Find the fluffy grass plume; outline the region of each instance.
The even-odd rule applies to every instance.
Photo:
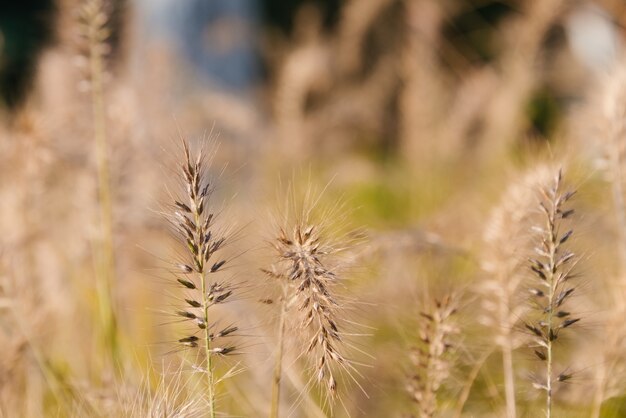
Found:
[[[610,184],[615,220],[615,230],[618,267],[616,280],[613,281],[609,297],[614,300],[614,308],[607,312],[604,333],[607,336],[601,347],[602,362],[595,369],[597,386],[592,409],[592,418],[600,418],[602,402],[608,397],[617,395],[625,390],[626,374],[626,327],[623,320],[626,315],[626,211],[624,182],[626,170],[625,154],[626,150],[626,62],[621,62],[603,81],[593,111],[596,115],[591,120],[596,122],[598,130],[597,134],[603,155],[604,168]]]
[[[347,375],[354,382],[358,373],[353,363],[345,354],[350,346],[346,332],[349,302],[345,297],[341,297],[338,290],[343,279],[342,270],[342,254],[355,242],[348,240],[342,244],[333,240],[333,232],[331,225],[342,219],[341,208],[336,208],[328,212],[319,213],[319,197],[312,199],[313,192],[309,189],[303,203],[295,203],[297,198],[292,188],[288,197],[293,203],[285,208],[276,226],[275,237],[271,242],[275,261],[271,268],[264,271],[270,278],[279,282],[282,289],[281,306],[278,335],[278,345],[273,385],[273,393],[270,417],[278,417],[280,387],[285,339],[294,336],[302,350],[297,356],[307,361],[310,383],[315,383],[325,395],[325,400],[331,407],[339,397],[338,373]]]

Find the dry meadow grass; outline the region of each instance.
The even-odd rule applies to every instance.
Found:
[[[258,38],[268,76],[253,93],[232,96],[195,78],[189,64],[166,45],[145,39],[130,5],[120,43],[113,49],[109,2],[105,0],[59,0],[57,42],[43,52],[30,96],[18,109],[0,111],[0,417],[399,417],[616,418],[626,416],[626,62],[617,57],[600,72],[585,65],[568,39],[572,20],[593,3],[609,16],[622,45],[626,45],[626,8],[621,1],[504,0],[499,18],[476,24],[478,5],[468,0],[353,0],[342,2],[338,19],[329,29],[319,8],[304,6],[296,14],[293,33],[262,31]]]

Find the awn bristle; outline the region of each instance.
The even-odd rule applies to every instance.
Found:
[[[80,417],[133,417],[156,418],[199,418],[206,417],[207,403],[205,398],[196,394],[195,390],[202,390],[198,386],[198,380],[184,373],[182,366],[178,367],[152,371],[160,377],[156,381],[147,374],[138,382],[134,382],[128,379],[124,382],[111,382],[103,387],[92,386],[87,381],[73,387],[73,397],[68,414],[63,416]]]

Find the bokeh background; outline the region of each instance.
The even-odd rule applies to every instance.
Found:
[[[408,416],[413,408],[404,387],[412,366],[409,353],[424,302],[453,291],[462,301],[455,365],[440,396],[441,416],[505,417],[501,363],[481,319],[484,240],[490,213],[509,184],[542,163],[563,167],[569,185],[579,189],[577,234],[584,294],[576,303],[588,318],[565,348],[577,377],[558,393],[558,417],[626,417],[623,369],[607,361],[605,338],[624,270],[618,208],[621,179],[608,161],[616,156],[619,163],[625,141],[626,89],[623,60],[626,41],[626,3],[622,0],[349,0],[322,1],[236,0],[26,0],[0,3],[0,348],[0,417],[133,415],[119,405],[159,394],[162,370],[185,356],[172,346],[171,328],[162,312],[170,307],[169,294],[177,292],[162,265],[175,246],[160,211],[172,179],[172,166],[180,157],[179,136],[187,137],[195,147],[208,137],[220,143],[211,171],[222,174],[216,196],[227,203],[226,220],[238,226],[236,276],[251,284],[244,298],[223,313],[246,323],[239,361],[244,371],[220,386],[219,410],[229,416],[266,416],[276,311],[256,302],[271,293],[260,269],[271,263],[264,248],[274,233],[269,226],[289,183],[322,191],[322,205],[343,201],[348,223],[365,237],[351,256],[343,290],[356,301],[350,312],[363,335],[354,356],[362,362],[360,386],[348,384],[337,416],[369,417]],[[98,295],[98,248],[102,240],[97,141],[99,126],[93,104],[94,81],[82,13],[86,4],[95,4],[103,10],[101,94],[110,190],[112,270],[108,273],[116,332],[117,365],[107,364],[102,343],[101,300]],[[541,398],[528,381],[535,363],[521,347],[516,350],[518,416],[535,417],[541,413]],[[321,416],[314,396],[303,402],[296,363],[284,389],[284,416]],[[605,386],[607,366],[616,381],[596,403],[593,394]],[[619,359],[626,355],[620,345],[613,354]],[[180,389],[187,396],[202,396],[190,389]]]

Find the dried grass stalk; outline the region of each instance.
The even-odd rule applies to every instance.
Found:
[[[283,340],[288,329],[293,328],[293,335],[301,342],[303,349],[299,355],[309,363],[313,374],[310,380],[317,383],[325,394],[326,401],[332,406],[338,395],[337,370],[344,372],[354,381],[353,373],[355,369],[352,363],[343,353],[347,345],[343,328],[346,317],[346,301],[339,299],[335,289],[341,279],[338,267],[338,254],[346,248],[338,248],[330,244],[324,224],[310,221],[311,208],[307,208],[295,221],[291,222],[286,215],[282,225],[278,226],[277,236],[271,243],[275,250],[276,262],[270,270],[263,270],[271,279],[280,281],[283,292],[279,330],[279,342],[274,379],[271,417],[278,417],[278,402],[279,398]],[[294,321],[286,321],[287,316]]]
[[[599,126],[599,136],[605,159],[605,167],[610,181],[616,224],[619,267],[617,280],[611,284],[611,294],[615,303],[615,309],[610,312],[606,322],[604,333],[607,337],[602,346],[603,361],[595,368],[597,385],[593,404],[591,418],[600,418],[602,402],[612,394],[616,395],[624,390],[626,378],[626,329],[624,322],[626,311],[626,204],[624,200],[624,182],[626,142],[626,63],[622,63],[604,80],[603,87],[599,89],[600,101],[599,105],[593,108],[600,113],[596,119]]]
[[[577,287],[571,281],[575,277],[573,270],[577,262],[577,256],[566,248],[573,233],[573,229],[565,229],[565,225],[570,219],[575,210],[567,208],[567,204],[574,195],[574,191],[562,192],[562,173],[560,170],[551,185],[541,188],[541,200],[539,205],[543,219],[543,226],[535,226],[538,236],[539,245],[535,249],[536,257],[531,259],[531,269],[536,279],[537,286],[531,288],[531,300],[535,313],[534,317],[526,320],[525,327],[532,335],[532,346],[535,356],[545,365],[545,377],[534,383],[535,387],[546,392],[546,418],[552,417],[553,393],[555,384],[571,380],[572,374],[565,372],[555,373],[555,360],[554,345],[562,333],[580,321],[580,317],[574,317],[567,307]]]
[[[191,158],[188,144],[183,140],[184,158],[180,167],[180,175],[185,188],[184,198],[174,198],[168,218],[186,251],[185,258],[174,263],[176,283],[184,290],[183,305],[173,314],[179,319],[192,325],[189,334],[179,339],[178,343],[183,347],[200,350],[204,358],[204,363],[194,368],[205,373],[207,379],[209,415],[214,418],[215,414],[215,387],[214,358],[233,354],[237,350],[234,345],[226,342],[237,333],[238,327],[231,324],[225,327],[219,326],[211,316],[212,307],[229,302],[237,289],[234,285],[222,280],[215,279],[216,275],[223,270],[227,260],[220,255],[229,238],[228,231],[216,226],[217,215],[210,206],[210,199],[215,186],[207,178],[208,162],[203,152],[199,151],[195,159]]]
[[[407,389],[412,399],[416,403],[418,412],[420,418],[433,418],[437,410],[437,395],[442,385],[449,375],[452,368],[452,359],[455,347],[451,338],[460,331],[454,323],[454,317],[457,312],[457,302],[453,297],[447,296],[440,300],[435,300],[433,306],[427,310],[420,312],[420,319],[419,332],[420,344],[411,350],[411,359],[416,371],[411,377],[407,385]]]
[[[602,100],[600,104],[601,116],[599,120],[602,129],[600,133],[603,143],[604,153],[606,157],[607,169],[611,184],[617,224],[619,259],[622,272],[626,271],[626,205],[624,201],[624,155],[626,151],[626,65],[616,69],[605,81],[602,91]],[[626,284],[621,285],[626,288]]]
[[[126,382],[104,387],[91,387],[86,383],[74,388],[75,398],[72,402],[71,409],[67,416],[76,417],[134,417],[157,418],[202,418],[207,416],[207,403],[205,398],[198,396],[196,391],[200,391],[197,379],[194,383],[192,376],[188,376],[180,366],[172,370],[152,371],[160,375],[156,382],[147,375],[138,383]]]
[[[513,362],[513,350],[522,343],[513,332],[525,310],[524,299],[520,297],[520,285],[525,276],[524,253],[531,243],[531,237],[527,232],[530,228],[532,220],[530,215],[533,204],[533,196],[539,186],[546,183],[550,177],[550,171],[545,165],[533,169],[514,183],[505,191],[499,204],[492,212],[487,222],[484,234],[485,247],[482,256],[482,268],[488,274],[480,285],[483,313],[482,322],[493,330],[496,344],[502,352],[502,362],[504,377],[506,412],[507,418],[516,418],[515,376]]]
[[[107,42],[110,32],[107,26],[108,19],[105,0],[84,0],[79,9],[79,13],[81,34],[86,43],[86,53],[89,64],[88,82],[90,87],[98,184],[98,196],[100,231],[100,241],[98,247],[96,272],[99,313],[103,331],[103,343],[111,358],[113,365],[119,364],[118,329],[113,298],[113,289],[115,282],[115,262],[113,236],[113,215],[109,166],[107,132],[104,93],[105,57],[109,49]]]

